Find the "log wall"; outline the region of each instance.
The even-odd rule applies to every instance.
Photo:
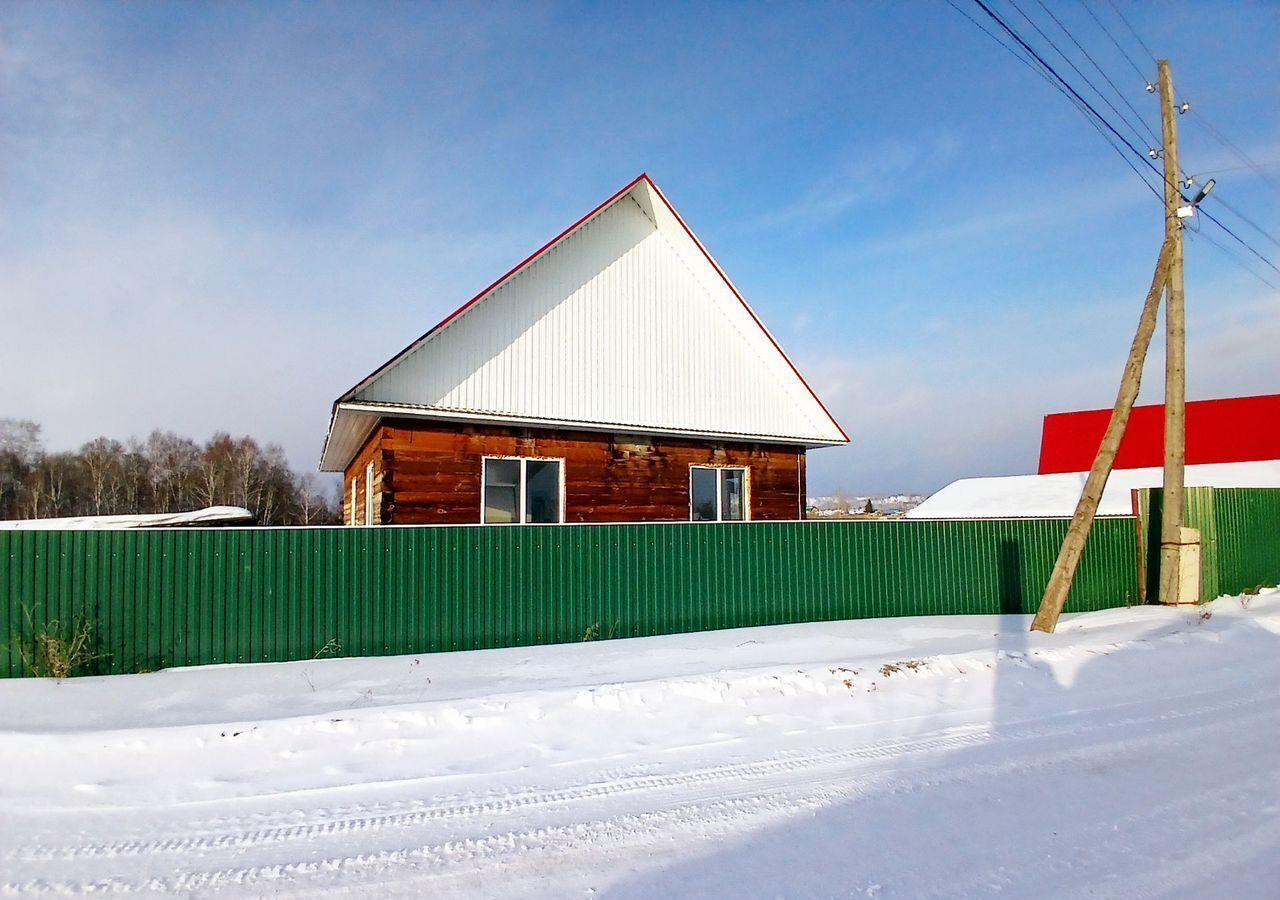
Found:
[[[794,520],[803,518],[805,491],[805,449],[783,445],[701,441],[678,438],[394,420],[380,423],[346,472],[344,482],[344,522],[364,524],[364,476],[369,462],[375,466],[375,524],[477,524],[481,517],[482,459],[487,456],[516,456],[564,459],[566,523],[611,522],[685,521],[689,520],[689,470],[692,465],[748,467],[750,519],[755,520]],[[357,479],[356,520],[350,517],[351,478]]]
[[[366,442],[347,469],[344,475],[342,507],[342,521],[349,525],[382,524],[390,522],[386,505],[387,501],[385,455],[382,451],[379,432],[375,431]],[[369,463],[374,465],[373,488],[375,497],[373,521],[366,523],[366,479]],[[352,507],[352,482],[354,478],[355,484],[355,505]]]

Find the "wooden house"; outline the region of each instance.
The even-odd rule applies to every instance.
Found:
[[[349,524],[502,523],[780,520],[804,518],[807,448],[847,443],[848,438],[731,282],[650,178],[642,174],[341,396],[334,405],[320,469],[344,473],[344,521]]]

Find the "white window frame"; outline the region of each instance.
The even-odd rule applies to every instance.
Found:
[[[479,521],[483,524],[518,525],[541,524],[564,524],[566,508],[566,467],[564,458],[550,457],[499,455],[482,456],[482,469],[480,482]],[[516,460],[521,462],[516,504],[520,520],[510,523],[489,523],[485,521],[485,491],[487,468],[489,460]],[[558,520],[554,523],[532,523],[525,521],[525,488],[527,477],[527,465],[529,461],[538,462],[555,462],[559,464],[559,499]]]
[[[351,479],[350,504],[349,515],[349,524],[353,526],[358,525],[358,475],[353,475]]]
[[[695,470],[702,469],[716,471],[716,518],[712,521],[716,523],[746,521],[751,521],[751,467],[743,465],[725,465],[691,464],[689,468],[688,492],[689,498],[689,521],[704,522],[708,520],[699,520],[694,518],[693,477]],[[722,480],[724,471],[741,471],[743,475],[743,518],[739,520],[724,520],[723,515],[723,491]]]
[[[371,462],[366,465],[365,478],[365,525],[367,526],[375,524],[374,520],[375,504],[373,486],[374,488],[375,470],[374,464]]]

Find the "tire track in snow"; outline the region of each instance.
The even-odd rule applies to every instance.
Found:
[[[118,840],[60,848],[37,845],[5,851],[0,859],[30,861],[91,857],[136,856],[153,853],[222,848],[397,825],[412,825],[447,819],[506,814],[527,809],[610,797],[615,795],[718,781],[756,778],[860,760],[870,762],[984,744],[992,740],[992,729],[959,726],[921,737],[881,741],[852,748],[819,747],[808,752],[783,751],[763,760],[696,769],[674,774],[640,774],[562,787],[533,789],[496,797],[491,792],[458,794],[431,802],[381,802],[317,808],[315,821],[300,821],[297,810],[284,814],[261,813],[238,817],[226,816],[184,823],[185,837],[162,840]],[[1023,740],[1095,730],[1106,726],[1076,722],[1082,714],[1150,707],[1151,700],[1145,698],[1081,709],[998,727],[1000,740]],[[1122,726],[1234,709],[1258,700],[1238,697],[1234,689],[1218,688],[1179,695],[1184,701],[1207,700],[1198,706],[1173,712],[1110,720],[1111,724]],[[339,787],[277,793],[240,800],[279,798],[343,790]],[[422,785],[434,777],[376,781],[378,787]]]
[[[274,842],[351,835],[426,824],[447,819],[498,815],[543,806],[598,800],[633,793],[677,792],[694,788],[716,787],[715,797],[671,805],[660,810],[474,838],[311,861],[183,873],[166,878],[106,879],[91,882],[34,878],[0,884],[2,894],[167,891],[185,891],[299,876],[368,871],[401,864],[436,872],[471,861],[494,862],[504,855],[569,850],[580,844],[618,843],[673,828],[715,824],[824,806],[833,799],[871,788],[887,776],[881,769],[821,777],[822,788],[814,790],[815,775],[853,763],[872,762],[997,743],[1024,742],[1210,716],[1210,721],[1178,733],[1214,726],[1219,719],[1247,718],[1230,712],[1271,703],[1271,698],[1257,696],[1086,724],[1066,714],[1058,726],[976,730],[968,733],[889,742],[695,770],[669,775],[636,776],[609,783],[592,783],[557,790],[532,791],[497,800],[439,804],[403,813],[356,816],[309,823],[153,841],[121,841],[60,848],[28,847],[7,855],[12,861],[55,862],[161,853],[194,853],[252,847]],[[1167,739],[1164,729],[1152,729],[1140,737],[1039,754],[1029,762],[1013,757],[999,763],[890,775],[904,789],[919,789],[983,773],[1027,770],[1075,758],[1106,757],[1121,748],[1137,748]],[[807,773],[809,780],[787,780],[765,794],[750,782]]]
[[[225,830],[209,837],[200,835],[154,841],[114,841],[60,848],[30,847],[9,852],[4,859],[27,861],[66,860],[89,857],[139,856],[165,852],[178,853],[258,845],[266,842],[343,834],[387,827],[413,826],[446,819],[501,815],[531,808],[602,799],[630,793],[695,786],[724,781],[746,781],[857,761],[877,761],[924,753],[953,750],[990,742],[992,730],[982,729],[971,733],[868,745],[852,749],[832,750],[693,770],[676,774],[631,776],[609,782],[594,782],[565,788],[525,792],[498,799],[455,802],[432,805],[410,811],[395,813],[360,814],[358,805],[350,813],[316,822],[244,829],[225,828],[236,819],[223,820]]]
[[[3,894],[108,892],[114,893],[207,891],[222,887],[272,883],[306,877],[346,878],[396,867],[411,867],[416,875],[471,874],[458,868],[468,863],[492,877],[493,867],[504,865],[505,858],[525,860],[530,856],[573,852],[600,853],[604,847],[636,842],[647,837],[669,836],[673,830],[705,831],[707,827],[729,827],[746,818],[786,818],[798,811],[814,811],[858,792],[883,773],[864,773],[826,781],[823,788],[815,791],[809,784],[769,793],[681,803],[661,810],[621,815],[575,824],[543,827],[480,838],[449,841],[408,848],[281,864],[208,870],[134,880],[109,878],[91,882],[38,880],[0,885]],[[896,790],[920,790],[981,775],[989,777],[1099,759],[1110,759],[1118,752],[1136,751],[1167,740],[1165,732],[1152,731],[1135,738],[1107,741],[1085,747],[1037,754],[1027,760],[1008,758],[999,762],[926,770],[896,781]],[[1139,718],[1061,733],[1081,734],[1126,724],[1139,725],[1194,716],[1196,711]],[[1217,727],[1216,721],[1178,731],[1184,737],[1202,729]],[[1232,706],[1250,706],[1252,701],[1240,701]],[[1058,736],[1047,731],[1042,737]]]

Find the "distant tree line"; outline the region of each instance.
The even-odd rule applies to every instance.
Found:
[[[100,436],[72,452],[48,452],[42,445],[39,424],[27,420],[0,419],[0,519],[25,519],[71,516],[180,512],[220,505],[247,507],[262,525],[305,525],[337,522],[336,500],[313,473],[297,473],[289,467],[281,447],[275,444],[259,445],[253,438],[217,433],[202,445],[171,432],[154,431],[144,440],[130,439],[127,443]]]

